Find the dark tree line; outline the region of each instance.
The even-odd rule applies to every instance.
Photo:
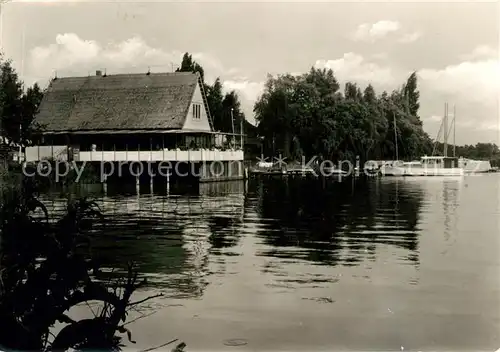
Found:
[[[493,167],[494,166],[500,166],[500,149],[496,144],[492,143],[478,143],[474,145],[455,146],[455,156],[462,157],[471,159],[482,160],[490,160]],[[444,150],[444,144],[439,141],[436,145],[436,154],[442,155]],[[447,153],[449,156],[453,155],[453,145],[447,145]]]
[[[401,89],[378,95],[370,84],[363,90],[353,82],[346,83],[343,92],[332,70],[311,68],[310,72],[297,76],[288,74],[268,77],[264,92],[255,105],[254,110],[258,124],[258,132],[264,139],[266,153],[276,154],[280,153],[287,157],[296,158],[317,156],[328,160],[351,159],[358,155],[362,159],[392,159],[396,157],[396,136],[398,140],[399,159],[411,159],[432,151],[432,139],[423,131],[421,119],[418,115],[419,103],[419,96],[416,73],[411,74]]]
[[[385,91],[378,95],[371,84],[362,90],[356,83],[346,82],[343,92],[332,70],[311,68],[310,72],[297,76],[286,74],[268,77],[263,93],[254,106],[259,135],[263,137],[265,156],[281,154],[289,158],[296,159],[317,157],[330,160],[353,159],[358,156],[363,160],[374,159],[383,160],[391,159],[412,160],[426,154],[431,155],[435,147],[436,154],[442,154],[443,144],[434,142],[423,129],[423,124],[419,115],[419,92],[416,72],[412,73],[401,87],[389,93]],[[455,146],[456,155],[468,158],[492,160],[492,164],[497,164],[500,159],[500,153],[497,145],[489,143],[479,143],[474,145]],[[453,155],[453,145],[448,145],[448,155]]]

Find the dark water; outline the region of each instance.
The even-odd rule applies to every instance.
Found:
[[[189,351],[216,351],[245,350],[260,351],[405,350],[494,351],[500,347],[500,220],[500,176],[493,174],[455,180],[438,178],[388,178],[355,183],[323,183],[319,181],[276,180],[207,184],[179,195],[161,190],[151,194],[147,188],[138,196],[134,187],[109,188],[106,196],[95,194],[108,218],[107,231],[93,241],[105,265],[112,267],[129,260],[135,261],[151,283],[146,292],[139,292],[138,297],[161,292],[166,296],[155,299],[142,308],[141,314],[156,313],[129,325],[137,344],[134,349],[156,346],[175,338],[186,341]],[[45,197],[55,215],[64,204],[64,199],[52,193]]]

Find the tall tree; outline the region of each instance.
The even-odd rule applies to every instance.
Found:
[[[308,157],[354,158],[359,155],[362,159],[375,158],[392,158],[396,156],[396,137],[398,141],[398,157],[410,159],[428,150],[430,140],[422,128],[418,113],[418,96],[416,74],[412,75],[401,89],[393,91],[390,95],[384,91],[379,98],[371,84],[363,91],[353,82],[346,82],[343,96],[338,90],[339,86],[332,71],[320,70],[312,68],[309,72],[300,76],[281,75],[268,77],[263,94],[256,103],[254,109],[258,123],[258,130],[268,146],[273,144],[273,150],[295,155],[300,154]]]
[[[417,73],[413,72],[408,78],[404,87],[403,95],[408,111],[410,115],[416,117],[420,123],[420,119],[418,115],[418,111],[420,106],[419,101],[420,94],[417,88]]]
[[[207,85],[206,90],[208,105],[213,119],[214,125],[214,129],[217,131],[223,131],[227,130],[227,126],[225,124],[223,120],[223,101],[224,97],[223,92],[223,87],[219,77],[217,78],[212,86]]]
[[[15,142],[24,142],[32,137],[32,130],[34,126],[32,122],[36,113],[38,112],[38,108],[43,96],[43,92],[37,84],[27,89],[25,93],[23,90],[23,83],[19,78],[10,60],[4,60],[0,55],[0,133]]]
[[[243,121],[245,134],[255,134],[256,127],[248,123],[241,109],[239,98],[235,91],[223,93],[222,81],[218,77],[211,86],[205,82],[205,75],[203,67],[194,60],[193,61],[192,55],[187,52],[183,56],[181,65],[175,72],[188,72],[199,73],[202,80],[205,92],[207,96],[208,105],[213,121],[215,130],[227,133],[232,133],[233,127],[231,117],[231,108],[233,109],[234,123],[234,129],[236,133],[240,133],[241,120]]]
[[[201,78],[202,82],[204,82],[204,70],[201,65],[200,65],[195,61],[192,59],[192,55],[187,52],[183,55],[182,61],[180,67],[176,69],[176,72],[188,72],[199,73]]]

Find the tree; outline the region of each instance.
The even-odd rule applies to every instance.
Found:
[[[348,158],[352,160],[358,155],[363,159],[396,158],[396,148],[395,137],[398,141],[398,158],[412,159],[429,150],[430,139],[423,129],[418,115],[419,97],[416,74],[412,74],[402,88],[391,93],[384,92],[378,97],[373,87],[369,84],[363,91],[353,82],[346,82],[343,96],[339,91],[339,85],[332,71],[312,68],[309,72],[299,76],[293,76],[286,74],[275,77],[269,76],[263,93],[254,106],[254,110],[258,124],[258,132],[264,138],[268,153],[271,145],[274,153],[280,152],[286,155],[314,157]]]
[[[0,86],[0,134],[4,135],[12,141],[24,143],[32,138],[33,132],[37,127],[32,123],[43,97],[43,92],[36,82],[33,87],[29,87],[24,93],[23,88],[23,83],[19,78],[9,59],[5,61],[0,56],[0,73],[1,77]]]
[[[222,84],[219,77],[217,78],[212,86],[207,86],[206,92],[207,96],[208,105],[212,116],[214,120],[214,129],[217,131],[223,131],[227,129],[226,126],[222,120],[223,106],[223,89]]]
[[[201,78],[201,80],[204,84],[204,71],[202,67],[196,62],[192,59],[192,55],[186,52],[183,56],[182,62],[181,63],[181,67],[177,68],[176,72],[188,72],[199,73]]]
[[[187,52],[183,56],[181,65],[175,72],[188,72],[199,73],[207,98],[208,106],[212,117],[215,130],[227,133],[232,133],[233,127],[231,117],[231,108],[233,109],[234,123],[234,127],[235,133],[240,133],[241,120],[243,120],[245,134],[255,134],[256,127],[248,123],[241,109],[239,98],[235,91],[227,92],[224,95],[222,82],[218,76],[211,86],[204,81],[205,77],[204,70],[202,66],[192,59],[192,55]]]
[[[406,83],[404,86],[403,96],[408,110],[408,113],[412,116],[416,117],[421,125],[420,119],[418,115],[418,111],[420,106],[419,101],[419,97],[420,95],[417,89],[417,75],[414,71],[408,78]]]

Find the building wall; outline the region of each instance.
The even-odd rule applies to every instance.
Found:
[[[188,130],[211,131],[210,125],[206,111],[204,107],[203,96],[202,98],[201,90],[199,84],[197,84],[189,109],[185,123],[182,129]],[[200,105],[200,117],[196,118],[194,115],[194,110],[193,106],[197,104]]]

